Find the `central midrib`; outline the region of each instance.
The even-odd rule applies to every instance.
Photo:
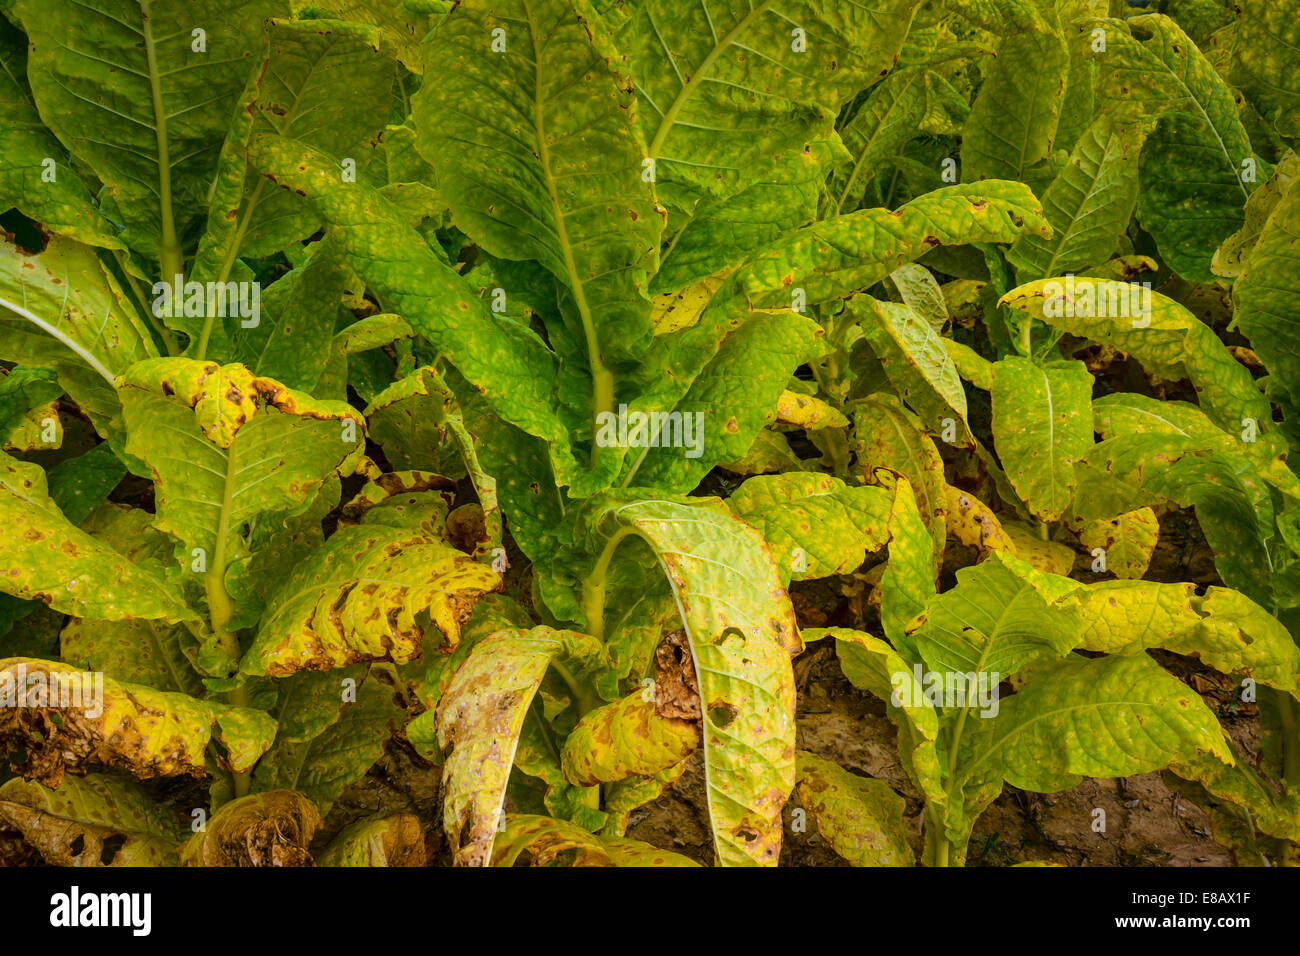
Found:
[[[657,159],[667,136],[675,122],[678,113],[722,53],[756,18],[764,13],[774,4],[775,0],[763,0],[739,21],[735,26],[716,42],[713,48],[682,86],[674,100],[663,114],[660,125],[648,149],[648,157],[653,160]],[[672,53],[665,46],[665,55],[672,59]]]

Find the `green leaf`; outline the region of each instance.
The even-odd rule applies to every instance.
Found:
[[[833,177],[828,185],[827,215],[836,216],[860,207],[866,199],[872,178],[879,174],[879,168],[897,155],[907,143],[921,134],[944,135],[955,134],[964,122],[969,109],[966,99],[936,67],[977,52],[992,52],[978,48],[955,48],[920,64],[897,68],[872,88],[864,102],[838,130],[853,161]]]
[[[901,763],[930,806],[940,810],[948,804],[945,786],[946,761],[939,738],[940,728],[938,712],[926,697],[913,668],[889,643],[865,633],[845,628],[804,629],[804,638],[810,642],[829,636],[834,638],[837,656],[844,675],[854,686],[875,696],[886,704],[886,713],[898,732],[898,752]]]
[[[706,794],[718,860],[724,865],[776,865],[781,841],[781,809],[794,785],[794,685],[789,656],[801,647],[791,606],[773,559],[756,531],[737,519],[722,503],[699,498],[675,500],[596,500],[590,507],[588,521],[608,556],[630,534],[646,542],[669,578],[691,646],[703,709]]]
[[[393,467],[400,470],[417,469],[447,474],[456,472],[456,447],[450,432],[450,419],[457,411],[454,396],[432,367],[423,367],[393,383],[373,400],[366,410],[369,436],[383,448],[385,456]]]
[[[67,151],[41,120],[26,80],[27,64],[27,39],[7,22],[0,22],[0,204],[14,206],[49,230],[90,245],[112,249],[125,249],[111,226],[95,206],[90,188],[68,160]]]
[[[1290,149],[1279,161],[1265,183],[1254,191],[1247,201],[1244,212],[1245,221],[1241,229],[1226,239],[1216,252],[1212,264],[1215,275],[1233,279],[1241,275],[1270,217],[1300,173],[1300,155]]]
[[[383,35],[386,41],[395,47],[399,62],[414,74],[423,74],[425,66],[420,40],[426,33],[434,28],[451,5],[450,0],[434,0],[392,3],[382,0],[290,0],[295,16],[312,17],[322,15],[376,27]]]
[[[493,858],[493,843],[502,820],[504,796],[526,714],[553,658],[593,652],[589,636],[540,627],[527,631],[500,631],[478,641],[439,699],[437,710],[438,744],[445,750],[451,748],[443,768],[443,823],[457,865],[487,866]]]
[[[330,232],[346,251],[352,264],[388,310],[399,314],[471,382],[499,417],[546,442],[558,475],[566,479],[577,468],[570,453],[569,433],[551,410],[555,379],[554,358],[536,334],[510,320],[495,318],[460,279],[406,222],[396,208],[379,194],[358,183],[342,188],[327,175],[332,162],[310,147],[258,136],[249,151],[255,163],[277,183],[303,191],[330,225]]]
[[[1104,438],[1126,435],[1165,435],[1181,439],[1192,439],[1202,447],[1249,459],[1259,476],[1291,497],[1300,497],[1300,481],[1285,463],[1286,446],[1277,434],[1271,434],[1264,440],[1247,441],[1219,427],[1197,405],[1171,400],[1161,400],[1135,393],[1115,392],[1094,401],[1094,430]]]
[[[24,841],[36,849],[46,863],[53,866],[100,867],[174,866],[184,832],[178,821],[156,805],[144,791],[131,782],[100,773],[83,777],[67,776],[56,790],[17,778],[0,786],[0,820],[21,834]]]
[[[1061,657],[1078,643],[1081,624],[1080,612],[1071,600],[1059,600],[1079,586],[1068,579],[1035,571],[1028,563],[996,551],[978,565],[958,570],[956,587],[929,600],[922,623],[910,636],[930,671],[994,676],[1000,681],[1033,664]]]
[[[1050,235],[1050,228],[1040,205],[1027,186],[1016,182],[991,181],[942,187],[917,198],[896,210],[866,209],[819,222],[775,242],[750,260],[737,275],[754,307],[790,307],[792,290],[802,289],[809,304],[819,303],[871,287],[902,265],[914,261],[937,246],[993,242],[1011,243],[1024,234]]]
[[[1061,115],[1070,61],[1068,48],[1059,26],[1055,2],[1038,3],[1041,21],[1031,31],[1005,36],[998,45],[995,58],[981,62],[982,81],[963,131],[961,159],[962,178],[969,182],[985,179],[1024,180],[1029,169],[1049,157]]]
[[[1184,508],[1195,506],[1197,520],[1215,556],[1216,567],[1225,583],[1265,605],[1272,605],[1270,542],[1273,535],[1273,511],[1268,489],[1247,458],[1209,448],[1204,439],[1138,435],[1113,438],[1098,444],[1078,469],[1081,484],[1089,494],[1076,496],[1071,524],[1113,517],[1162,498]]]
[[[640,174],[645,148],[633,122],[632,98],[626,82],[614,69],[613,48],[597,20],[582,16],[567,0],[514,0],[490,5],[479,1],[459,4],[426,45],[428,61],[458,65],[436,83],[425,83],[412,102],[419,148],[437,171],[439,190],[451,207],[458,225],[492,254],[507,259],[536,259],[557,279],[571,300],[562,303],[571,338],[583,344],[597,394],[591,403],[597,412],[612,408],[613,384],[608,370],[643,351],[652,335],[646,286],[655,267],[662,217],[656,212],[653,186]],[[494,49],[493,29],[505,29],[504,50]]]
[[[671,492],[686,493],[698,485],[718,461],[743,457],[762,428],[775,420],[778,400],[795,369],[815,354],[822,331],[812,319],[788,313],[781,315],[756,315],[729,334],[671,411],[671,416],[680,416],[680,429],[671,422],[659,433],[658,444],[629,448],[621,485],[655,487]],[[614,440],[618,430],[617,418],[611,413],[596,432],[597,442]],[[631,405],[628,416],[635,414],[660,414],[652,398],[644,406],[638,402]],[[629,425],[629,446],[634,433]]]
[[[104,185],[127,229],[122,237],[135,249],[150,256],[162,255],[165,276],[180,270],[182,240],[205,207],[208,189],[227,122],[261,42],[261,23],[267,17],[288,12],[277,0],[240,0],[220,7],[173,0],[106,0],[96,5],[62,9],[34,0],[15,0],[11,8],[31,42],[27,74],[39,113],[62,142]],[[198,50],[194,29],[203,29],[203,51]]]
[[[1024,357],[1010,357],[994,363],[992,388],[993,428],[997,451],[1013,487],[1034,514],[1046,522],[1058,519],[1069,505],[1077,487],[1075,463],[1092,448],[1091,375],[1082,361],[1041,366]]]
[[[50,497],[71,523],[80,523],[112,492],[126,474],[126,468],[108,443],[101,443],[83,454],[60,462],[52,467],[47,474]]]
[[[1163,258],[1177,272],[1190,281],[1214,282],[1210,262],[1217,247],[1243,223],[1243,208],[1251,188],[1242,178],[1243,162],[1254,158],[1250,140],[1239,118],[1235,95],[1176,22],[1160,15],[1144,15],[1124,21],[1104,20],[1093,24],[1106,30],[1107,51],[1100,55],[1100,96],[1118,122],[1160,118],[1159,125],[1148,139],[1141,158],[1138,219],[1155,238]]]
[[[274,379],[291,388],[314,393],[325,370],[335,332],[335,323],[344,289],[346,272],[335,244],[328,241],[314,245],[308,262],[295,268],[267,287],[261,296],[259,322],[255,328],[234,330],[231,355],[256,375]]]
[[[1202,597],[1192,584],[1164,584],[1142,581],[1100,582],[1077,592],[1084,621],[1082,649],[1112,654],[1141,652],[1152,646],[1199,659],[1222,673],[1249,676],[1263,684],[1300,696],[1300,650],[1283,624],[1257,604],[1235,590],[1211,586]]]
[[[394,813],[369,817],[344,828],[316,858],[317,867],[421,867],[427,865],[423,831],[417,817],[409,813]]]
[[[1107,344],[1131,355],[1149,372],[1168,379],[1188,378],[1197,390],[1202,410],[1218,425],[1233,434],[1241,431],[1244,419],[1253,418],[1262,439],[1273,424],[1268,404],[1247,369],[1236,361],[1212,329],[1171,298],[1132,284],[1100,279],[1064,277],[1022,284],[1002,297],[1000,303],[1080,337]]]
[[[893,66],[918,4],[915,0],[877,0],[869,5],[836,3],[831,0],[764,0],[748,5],[731,5],[695,0],[667,11],[650,2],[638,2],[618,29],[617,46],[628,55],[628,68],[639,98],[638,116],[660,192],[681,208],[700,194],[729,197],[761,177],[771,155],[802,146],[822,119]]]
[[[1007,257],[1016,270],[1020,282],[1084,271],[1111,258],[1130,220],[1138,197],[1137,163],[1146,131],[1140,125],[1116,126],[1104,115],[1089,125],[1073,148],[1068,161],[1042,196],[1044,212],[1054,234],[1049,240],[1035,234],[1018,239],[1007,252]]]
[[[1300,45],[1300,24],[1287,7],[1262,0],[1242,0],[1238,7],[1237,36],[1233,52],[1232,79],[1245,90],[1282,136],[1293,137],[1300,135],[1300,83],[1295,76],[1294,63],[1295,51]]]
[[[283,676],[305,669],[326,670],[361,661],[388,660],[401,664],[421,655],[423,630],[416,616],[427,615],[453,648],[476,599],[499,585],[500,575],[439,540],[405,528],[370,524],[340,529],[287,575],[280,587],[270,595],[258,633],[240,665],[243,674]]]
[[[754,250],[765,246],[816,218],[817,205],[823,183],[831,165],[845,155],[829,117],[803,147],[776,154],[763,164],[763,175],[733,196],[722,198],[704,196],[682,216],[689,216],[683,224],[670,212],[669,225],[676,230],[668,240],[661,265],[650,284],[652,294],[679,290],[695,281],[741,264]]]
[[[905,837],[903,820],[906,802],[883,781],[852,774],[831,761],[820,758],[806,751],[798,751],[796,795],[801,805],[816,824],[818,832],[836,852],[855,866],[914,866],[915,859]]]
[[[120,404],[113,390],[114,377],[133,363],[158,355],[151,337],[115,279],[102,265],[94,248],[60,237],[53,237],[42,252],[28,255],[7,239],[0,237],[0,354],[5,360],[53,370],[67,394],[88,414],[100,435],[120,440]]]
[[[151,620],[198,623],[198,618],[177,590],[155,573],[141,567],[70,523],[47,494],[45,475],[38,466],[0,454],[0,540],[3,544],[5,570],[0,575],[0,584],[5,592],[29,600],[40,600],[62,613],[92,620]]]
[[[198,674],[191,666],[182,648],[180,629],[156,621],[126,620],[115,622],[89,621],[74,617],[60,634],[60,656],[66,662],[90,671],[102,671],[118,680],[140,684],[163,691],[176,691],[198,697],[203,695],[203,684]]]
[[[870,480],[882,468],[905,477],[909,485],[908,494],[933,538],[929,550],[937,568],[947,534],[944,519],[946,492],[943,461],[933,441],[916,418],[891,394],[877,393],[854,406],[855,438],[858,466],[863,475]]]
[[[390,726],[399,724],[403,712],[393,699],[393,690],[373,677],[351,685],[353,701],[343,697],[347,689],[338,673],[322,675],[312,687],[316,700],[284,688],[278,707],[282,724],[270,749],[257,765],[253,778],[253,789],[258,792],[292,789],[306,795],[325,814],[348,785],[360,779],[383,753]],[[313,718],[307,727],[291,708],[305,708]],[[286,734],[285,715],[294,715],[296,719]]]
[[[1297,245],[1300,240],[1300,189],[1293,184],[1282,196],[1263,225],[1257,242],[1246,260],[1244,270],[1233,286],[1234,320],[1270,373],[1265,381],[1268,392],[1291,413],[1300,408],[1300,350],[1296,344],[1297,329],[1291,304],[1300,293],[1297,265],[1300,261]]]
[[[769,545],[781,571],[783,581],[811,579],[849,573],[861,565],[866,553],[881,548],[888,539],[888,522],[891,505],[889,493],[878,487],[852,487],[830,475],[805,473],[751,477],[726,502],[746,522],[757,528]]]
[[[861,325],[872,350],[883,366],[897,394],[914,409],[932,431],[944,431],[950,421],[954,428],[958,445],[974,443],[967,422],[967,400],[958,372],[937,331],[920,315],[908,306],[861,296],[850,300],[846,309]]]
[[[942,333],[951,318],[943,290],[931,272],[923,266],[915,264],[906,264],[893,271],[888,279],[896,289],[903,304],[921,316],[935,333]]]
[[[242,94],[222,150],[205,233],[194,264],[195,280],[224,282],[230,279],[237,257],[256,258],[267,256],[314,233],[321,224],[307,202],[290,192],[278,190],[248,167],[247,150],[251,136],[276,135],[307,143],[341,164],[351,161],[353,181],[367,168],[391,101],[395,66],[378,30],[339,21],[317,20],[306,21],[272,20],[267,23],[261,67],[254,72]],[[292,376],[258,368],[259,373],[280,377],[293,387],[310,388],[310,382],[299,383]],[[335,180],[341,185],[347,181],[348,169],[336,165]],[[326,337],[332,330],[332,310],[325,309]],[[195,357],[206,357],[207,338],[202,338]],[[304,344],[304,359],[319,358],[319,353]],[[237,353],[236,357],[253,367],[257,365]],[[272,309],[272,317],[282,324],[285,320]]]
[[[976,722],[976,731],[963,736],[957,780],[967,789],[1003,781],[1013,786],[1041,793],[1058,792],[1077,785],[1084,777],[1113,778],[1148,772],[1207,753],[1227,765],[1233,762],[1227,738],[1201,698],[1144,654],[1084,660],[1072,657],[1037,670],[1024,688],[1004,702],[996,718]]]
[[[203,573],[217,628],[226,624],[235,609],[222,607],[227,568],[250,555],[256,527],[264,515],[289,512],[309,504],[318,488],[334,475],[350,473],[364,450],[361,415],[345,403],[319,402],[269,379],[257,378],[240,364],[223,366],[180,358],[150,360],[136,364],[118,380],[128,433],[127,450],[148,464],[156,492],[156,526],[174,536],[182,545],[183,562]]]

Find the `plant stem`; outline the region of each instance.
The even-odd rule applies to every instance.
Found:
[[[584,715],[597,707],[601,706],[601,700],[581,684],[564,664],[557,660],[552,660],[549,665],[562,679],[568,688],[576,706],[579,719]]]
[[[1283,735],[1282,747],[1283,751],[1283,778],[1288,790],[1300,790],[1300,748],[1297,744],[1300,739],[1300,720],[1297,716],[1295,703],[1289,694],[1278,691],[1276,695]]]
[[[631,528],[622,528],[611,537],[604,547],[594,567],[584,582],[582,596],[580,605],[586,620],[587,632],[599,640],[604,642],[604,615],[608,568],[618,544],[635,531]]]
[[[946,867],[950,865],[950,852],[951,846],[947,839],[946,831],[938,814],[932,807],[927,807],[925,814],[925,838],[927,846],[927,864],[931,866]]]
[[[129,258],[119,250],[115,250],[114,255],[127,282],[134,294],[146,319],[155,332],[162,340],[168,354],[173,356],[179,354],[178,344],[171,330],[155,315],[150,307],[150,299],[144,293],[134,275],[129,270]]]
[[[147,60],[153,111],[158,164],[158,175],[161,227],[160,264],[163,280],[169,282],[184,272],[184,254],[176,232],[172,200],[171,177],[167,123],[152,31],[151,0],[141,0],[142,24],[142,38]]]

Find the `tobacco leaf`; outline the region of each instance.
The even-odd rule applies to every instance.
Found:
[[[132,248],[150,256],[180,254],[180,237],[188,235],[206,204],[211,175],[228,121],[262,42],[262,23],[267,17],[288,15],[287,4],[273,0],[240,0],[228,5],[159,0],[143,5],[132,0],[110,0],[94,5],[61,9],[30,0],[18,0],[9,11],[20,23],[30,42],[27,76],[39,114],[69,152],[103,184],[125,229],[122,237]],[[204,51],[195,50],[195,25],[201,25]]]
[[[1098,548],[1103,550],[1105,557],[1105,568],[1121,579],[1141,579],[1148,568],[1159,537],[1159,523],[1154,511],[1149,506],[1126,512],[1111,519],[1099,519],[1085,525],[1079,532],[1080,542],[1091,552]]]
[[[145,324],[112,274],[103,266],[94,248],[57,235],[38,253],[27,253],[5,236],[0,236],[0,294],[8,305],[0,305],[0,357],[26,366],[51,369],[58,377],[59,383],[91,420],[99,434],[121,445],[121,405],[113,390],[114,377],[134,363],[159,354]]]
[[[53,866],[98,867],[175,866],[177,861],[177,850],[185,835],[180,823],[164,809],[159,809],[143,790],[129,781],[104,774],[94,774],[83,777],[66,777],[56,789],[14,778],[0,787],[0,821],[19,832],[25,842],[35,849],[46,863]]]
[[[1040,365],[1024,357],[1007,357],[994,364],[992,389],[993,429],[997,449],[1013,487],[1034,514],[1044,521],[1056,520],[1066,511],[1078,486],[1074,464],[1092,448],[1091,376],[1082,362]]]
[[[930,671],[998,675],[999,680],[1008,678],[1029,664],[1062,656],[1078,643],[1081,621],[1080,612],[1069,600],[1059,600],[1079,586],[1071,580],[1038,572],[1025,562],[997,551],[978,565],[958,570],[956,587],[929,600],[922,621],[910,635]]]
[[[627,69],[639,100],[637,117],[647,148],[645,156],[655,161],[656,190],[678,208],[689,208],[699,196],[730,197],[765,175],[772,157],[802,148],[825,117],[892,67],[918,5],[916,0],[882,0],[870,6],[847,6],[828,0],[763,0],[750,6],[729,6],[698,0],[665,11],[649,3],[636,4],[618,26],[615,42],[627,56]]]
[[[1003,551],[1018,557],[1015,544],[1005,530],[997,515],[985,504],[970,493],[949,485],[947,489],[946,526],[948,534],[966,546],[977,548],[983,557],[994,551]]]
[[[974,443],[967,420],[967,399],[956,367],[944,346],[941,338],[929,322],[908,306],[860,296],[850,300],[846,308],[861,326],[873,352],[880,361],[897,395],[916,412],[931,431],[943,432],[949,423],[954,427],[954,444],[969,445]]]
[[[571,340],[582,343],[593,378],[642,352],[652,336],[647,283],[655,268],[663,218],[657,210],[652,182],[641,175],[642,158],[648,154],[636,126],[631,92],[600,23],[564,0],[511,0],[491,5],[474,0],[460,4],[425,45],[430,62],[455,62],[458,69],[423,87],[411,101],[419,148],[436,170],[439,187],[462,229],[496,257],[536,260],[552,273],[569,298],[562,309]],[[492,30],[505,22],[504,50],[494,48]],[[495,122],[507,114],[513,122]]]
[[[120,553],[73,525],[58,508],[48,493],[45,474],[39,466],[14,459],[0,452],[0,540],[3,544],[5,571],[0,576],[4,592],[25,599],[42,601],[57,611],[90,620],[138,620],[198,624],[198,616],[186,603],[181,593],[158,573],[136,565]]]
[[[409,813],[394,813],[370,817],[348,826],[316,857],[316,865],[322,867],[422,867],[427,865],[424,832],[417,817]]]
[[[1198,658],[1221,673],[1248,676],[1293,695],[1300,695],[1300,651],[1284,625],[1260,606],[1235,590],[1212,586],[1199,596],[1193,583],[1159,583],[1143,581],[1100,582],[1076,592],[1084,624],[1080,648],[1112,654],[1139,653],[1151,646]]]
[[[1243,224],[1243,208],[1252,188],[1243,178],[1243,163],[1254,156],[1249,137],[1239,117],[1236,96],[1210,62],[1172,19],[1155,14],[1120,20],[1101,20],[1091,24],[1106,31],[1106,51],[1097,55],[1100,79],[1098,94],[1118,121],[1159,119],[1143,150],[1140,165],[1138,219],[1155,239],[1164,261],[1189,281],[1212,282],[1211,260],[1219,244]]]
[[[938,246],[1011,242],[1026,234],[1051,235],[1051,229],[1034,194],[1022,183],[993,180],[943,187],[916,198],[896,210],[865,209],[820,222],[784,237],[751,258],[736,274],[754,307],[789,307],[793,290],[802,289],[810,305],[862,291]]]
[[[861,565],[867,552],[880,549],[888,539],[887,525],[890,506],[890,494],[879,487],[852,487],[830,475],[797,473],[751,478],[733,493],[727,503],[741,518],[758,529],[770,547],[784,580],[806,580],[851,572]]]
[[[357,182],[341,189],[329,174],[336,168],[332,159],[307,144],[261,135],[250,143],[250,156],[264,174],[283,187],[301,191],[317,209],[367,286],[439,351],[478,390],[491,409],[505,421],[546,442],[558,477],[567,482],[577,467],[570,450],[570,435],[551,408],[556,376],[554,356],[539,337],[525,326],[490,312],[471,289],[406,222],[399,209],[377,191]]]
[[[583,787],[618,782],[633,776],[652,776],[679,764],[701,744],[701,734],[698,716],[693,720],[661,716],[654,699],[645,700],[642,691],[638,690],[621,700],[586,713],[565,740],[561,758],[564,776],[572,784]]]
[[[1073,297],[1064,278],[1041,280],[1021,285],[1004,295],[999,303],[1073,334],[1112,346],[1131,355],[1151,373],[1167,379],[1189,379],[1197,391],[1201,409],[1216,424],[1231,433],[1239,433],[1246,418],[1254,419],[1261,441],[1267,440],[1273,424],[1268,404],[1246,367],[1240,365],[1213,331],[1179,303],[1157,292],[1150,292],[1150,315],[1143,315],[1133,308],[1133,295],[1141,291],[1137,286],[1111,280],[1075,277]]]
[[[208,820],[204,830],[194,834],[180,849],[181,866],[226,867],[292,867],[313,866],[314,862],[308,848],[322,821],[316,807],[299,793],[287,790],[277,790],[243,797],[225,804]]]
[[[1050,156],[1061,118],[1070,64],[1069,48],[1061,29],[1056,2],[1038,3],[1032,30],[1007,34],[998,44],[995,57],[980,62],[981,84],[962,132],[961,167],[964,181],[991,179],[1025,180],[1035,166]]]
[[[358,781],[381,756],[392,726],[400,725],[402,713],[389,686],[363,674],[336,670],[325,673],[303,672],[279,683],[279,698],[274,712],[279,721],[274,743],[257,764],[253,777],[253,791],[296,790],[310,799],[321,813],[326,813],[348,785]]]
[[[192,698],[185,694],[163,692],[84,672],[67,665],[35,659],[11,658],[0,661],[0,692],[15,703],[0,709],[0,741],[8,752],[23,750],[27,758],[15,768],[27,778],[57,787],[66,772],[84,773],[93,766],[121,768],[142,779],[183,774],[205,776],[205,751],[212,740],[219,741],[226,750],[220,763],[234,772],[248,771],[269,746],[274,735],[273,722],[265,712]]]
[[[836,853],[856,866],[915,866],[914,856],[905,838],[903,823],[906,801],[882,781],[853,774],[832,762],[805,751],[798,751],[796,797],[816,825],[818,832]]]
[[[888,643],[864,632],[843,628],[805,629],[805,637],[809,642],[827,637],[834,638],[837,657],[844,675],[854,686],[875,696],[886,704],[886,715],[896,727],[899,736],[898,751],[901,763],[929,804],[941,813],[948,801],[945,779],[947,764],[945,745],[940,739],[939,713],[926,697],[912,666]]]
[[[208,204],[206,228],[192,268],[193,280],[227,282],[237,257],[257,260],[309,236],[321,226],[319,220],[304,198],[273,188],[248,165],[247,149],[251,135],[277,135],[306,142],[343,162],[351,160],[355,177],[364,178],[391,102],[395,71],[390,49],[377,29],[343,21],[273,19],[266,22],[260,64],[244,86],[216,166],[214,192]],[[303,345],[298,362],[319,362],[322,357],[318,339],[316,349]],[[333,308],[323,308],[325,337],[333,331]],[[313,321],[311,313],[293,315],[293,323]],[[288,375],[284,380],[294,387],[310,387]],[[334,173],[340,187],[347,181],[342,168]],[[343,289],[336,285],[331,305],[336,305]],[[258,369],[260,374],[278,377],[271,369]]]
[[[704,752],[706,791],[717,857],[723,865],[776,865],[781,841],[781,809],[794,785],[794,683],[789,657],[801,649],[792,608],[766,543],[719,501],[696,498],[645,500],[630,494],[623,500],[609,496],[591,502],[585,522],[595,543],[614,548],[625,536],[634,535],[647,543],[669,578],[691,646],[704,713]]]
[[[499,631],[477,642],[439,698],[437,708],[438,744],[445,750],[451,748],[443,768],[443,824],[457,865],[486,866],[494,857],[493,843],[503,812],[503,801],[524,719],[552,658],[581,657],[597,652],[592,637],[540,626],[530,631]]]
[[[538,815],[512,814],[506,820],[492,854],[491,866],[498,867],[533,866],[539,867],[636,866],[667,866],[674,867],[699,865],[685,857],[638,841],[615,837],[607,839],[595,836],[570,822]]]
[[[499,587],[500,575],[437,539],[407,529],[374,524],[343,527],[290,573],[268,599],[267,610],[253,642],[241,662],[242,674],[284,676],[303,670],[327,670],[360,661],[391,660],[401,665],[421,655],[423,632],[419,617],[426,614],[453,648],[459,639],[460,628],[480,596]]]
[[[968,722],[957,759],[955,782],[964,799],[962,808],[950,807],[949,829],[964,840],[971,820],[1001,791],[1001,783],[1048,794],[1077,785],[1084,777],[1111,778],[1153,771],[1203,754],[1229,765],[1233,762],[1228,740],[1211,712],[1199,696],[1144,654],[1108,656],[1091,660],[1070,657],[1039,668],[1025,687],[1003,702],[996,717]]]

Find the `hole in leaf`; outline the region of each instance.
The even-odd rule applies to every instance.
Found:
[[[127,839],[125,835],[119,834],[115,834],[106,838],[103,842],[100,855],[100,863],[105,866],[110,866],[117,854],[124,845]]]
[[[728,702],[713,702],[708,709],[709,721],[719,728],[724,728],[734,721],[740,711],[734,705]]]

